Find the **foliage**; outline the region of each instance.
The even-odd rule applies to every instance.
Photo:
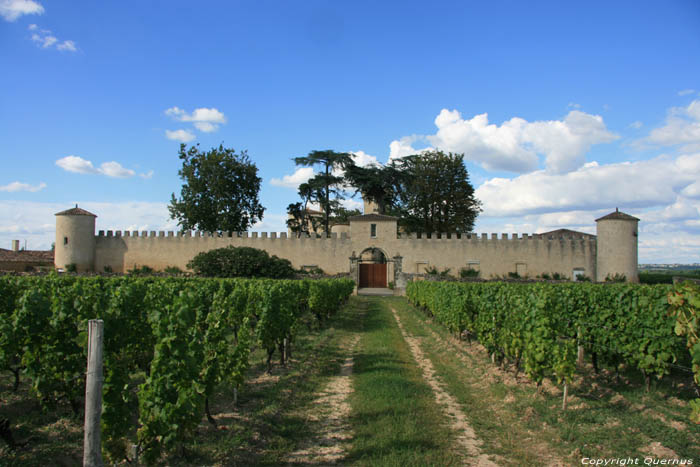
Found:
[[[155,271],[152,267],[145,265],[140,266],[136,265],[135,264],[133,268],[132,269],[127,271],[127,274],[132,275],[141,276],[145,276],[152,275],[156,272]]]
[[[261,182],[261,178],[257,176],[257,167],[249,159],[245,150],[237,155],[233,149],[225,148],[221,145],[206,152],[200,152],[198,144],[187,149],[183,143],[178,154],[182,162],[182,169],[177,173],[184,182],[179,200],[172,194],[169,210],[172,219],[176,219],[183,230],[191,230],[195,229],[208,232],[225,231],[245,231],[256,222],[263,218],[264,208],[260,203],[258,197]]]
[[[605,278],[605,282],[616,283],[622,283],[626,282],[626,278],[625,274],[620,273],[617,273],[613,274],[608,274]]]
[[[435,232],[472,232],[477,215],[481,212],[481,203],[474,196],[474,189],[469,181],[469,177],[462,154],[445,153],[441,151],[431,151],[402,158],[395,163],[395,168],[402,173],[398,190],[398,209],[400,213],[400,225],[408,232],[430,233]]]
[[[176,266],[168,266],[162,271],[166,274],[176,276],[182,275],[185,274],[183,270]]]
[[[136,414],[139,421],[138,438],[143,460],[150,464],[163,462],[163,456],[180,451],[201,419],[205,402],[219,383],[239,387],[244,380],[250,351],[256,335],[260,345],[278,344],[282,338],[292,339],[303,315],[310,311],[320,317],[329,316],[352,292],[355,283],[349,280],[289,281],[226,279],[123,277],[83,277],[51,275],[43,277],[0,277],[0,369],[12,369],[14,365],[22,364],[37,401],[47,409],[62,400],[69,401],[78,418],[85,390],[85,366],[87,346],[87,320],[99,317],[105,322],[102,432],[103,447],[110,463],[121,463],[126,457]],[[132,375],[146,372],[146,382],[136,387]]]
[[[513,279],[519,279],[521,278],[520,274],[516,271],[510,271],[512,272],[508,272],[507,277]]]
[[[77,267],[76,263],[72,263],[65,265],[65,268],[66,272],[73,273],[77,272]]]
[[[683,352],[682,343],[674,335],[674,320],[670,317],[666,296],[669,290],[667,286],[641,286],[634,284],[615,284],[603,285],[587,283],[554,284],[542,283],[525,284],[496,282],[486,283],[466,283],[417,281],[408,284],[407,297],[415,304],[426,309],[440,322],[456,333],[473,335],[493,354],[510,360],[523,367],[528,375],[539,383],[544,377],[553,377],[559,381],[570,380],[575,370],[576,346],[583,345],[587,352],[596,354],[600,362],[616,365],[623,362],[642,371],[644,375],[662,377],[670,372],[670,367]]]
[[[326,235],[330,235],[330,218],[340,205],[339,200],[343,199],[342,192],[343,176],[334,174],[334,170],[343,169],[353,163],[349,153],[340,153],[330,150],[312,151],[306,156],[294,158],[296,165],[310,167],[321,165],[321,172],[316,175],[300,186],[299,191],[300,197],[306,201],[318,203],[324,212],[323,230]]]
[[[580,274],[576,276],[575,279],[578,282],[590,282],[592,281],[590,277],[585,275],[586,274]]]
[[[460,277],[463,278],[475,278],[479,276],[479,271],[470,267],[464,267],[460,269]]]
[[[677,335],[686,337],[686,344],[691,356],[695,383],[700,387],[700,286],[695,285],[688,281],[681,284],[676,285],[673,291],[669,292],[667,299],[669,304],[671,305],[670,314],[676,321],[674,330]],[[696,423],[700,423],[700,398],[691,402],[691,420]]]
[[[361,192],[363,199],[376,203],[380,214],[390,214],[398,204],[398,196],[402,181],[405,176],[395,165],[361,167],[351,164],[345,169],[345,176],[347,183],[356,189],[355,195]]]
[[[288,260],[269,255],[266,251],[248,247],[230,247],[215,249],[197,254],[188,264],[188,268],[192,269],[198,276],[213,277],[256,277],[279,278],[289,278],[293,276],[294,270]]]

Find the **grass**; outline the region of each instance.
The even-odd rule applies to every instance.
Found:
[[[423,335],[422,346],[447,389],[468,411],[469,420],[477,434],[485,443],[484,451],[502,456],[503,464],[520,465],[537,465],[556,456],[565,463],[578,464],[582,457],[598,458],[639,457],[641,462],[644,455],[651,455],[650,444],[656,442],[673,451],[682,459],[700,460],[700,427],[689,422],[687,401],[693,396],[687,375],[676,375],[668,381],[660,381],[646,394],[642,377],[635,372],[625,373],[619,386],[612,377],[597,376],[588,371],[573,383],[570,393],[569,410],[561,411],[561,392],[551,384],[550,390],[538,395],[534,384],[524,381],[522,375],[516,383],[511,373],[496,368],[476,343],[470,348],[468,344],[456,341],[443,327],[430,321],[428,317],[401,298],[391,298],[391,303],[399,313],[408,332]]]
[[[461,462],[452,450],[450,439],[452,435],[430,389],[423,379],[394,319],[383,300],[375,298],[363,299],[369,308],[364,323],[363,333],[355,354],[354,381],[354,392],[351,397],[352,417],[351,421],[355,438],[346,462],[359,465],[385,466],[428,465],[455,465]]]

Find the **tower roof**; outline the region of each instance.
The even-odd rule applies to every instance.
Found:
[[[600,218],[595,220],[597,222],[603,220],[622,220],[635,221],[639,221],[640,219],[625,213],[621,212],[616,208],[616,211],[609,214]]]
[[[78,216],[76,215],[85,216],[89,216],[98,217],[94,214],[90,213],[90,212],[78,207],[76,203],[75,207],[55,214],[57,216]]]

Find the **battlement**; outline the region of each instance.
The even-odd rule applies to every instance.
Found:
[[[306,234],[299,237],[295,235],[290,235],[286,232],[219,232],[213,233],[198,231],[124,231],[100,230],[95,237],[102,238],[117,238],[121,237],[132,238],[180,238],[187,239],[220,238],[276,239],[303,240],[315,240],[351,239],[350,234],[346,232],[338,233],[333,232],[329,238],[322,235],[310,235]],[[596,243],[596,236],[587,234],[550,235],[546,234],[510,233],[489,233],[436,233],[428,234],[412,233],[397,235],[396,240],[412,240],[462,242],[491,242],[496,241],[500,242],[543,241],[579,241]]]

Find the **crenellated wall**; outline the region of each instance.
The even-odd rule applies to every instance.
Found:
[[[589,277],[596,278],[596,238],[592,236],[572,236],[551,238],[525,235],[465,235],[461,237],[434,234],[429,238],[412,235],[397,236],[395,222],[378,222],[374,238],[370,234],[371,222],[351,223],[351,234],[332,234],[332,238],[290,237],[285,233],[229,233],[214,236],[197,232],[124,232],[100,231],[95,238],[95,271],[103,271],[107,265],[115,272],[124,272],[137,266],[147,265],[157,270],[170,266],[176,266],[184,270],[188,262],[198,253],[228,246],[246,246],[266,250],[269,254],[290,260],[295,268],[306,266],[316,266],[331,274],[351,272],[351,257],[358,257],[369,248],[379,248],[390,263],[400,258],[400,271],[390,264],[390,281],[395,272],[423,273],[427,267],[434,266],[441,270],[449,268],[454,276],[461,268],[468,267],[479,270],[481,277],[505,276],[510,272],[517,272],[522,276],[534,277],[541,274],[557,272],[571,278],[575,269]]]

